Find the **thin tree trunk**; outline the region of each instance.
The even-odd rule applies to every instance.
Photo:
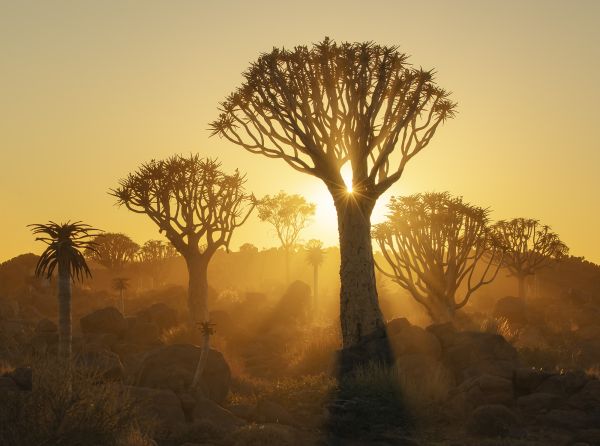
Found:
[[[290,250],[289,246],[284,248],[285,256],[285,263],[286,283],[287,287],[290,283]]]
[[[208,280],[207,275],[208,261],[200,255],[186,260],[189,276],[188,289],[188,300],[189,318],[191,325],[195,326],[199,323],[204,322],[208,320],[208,308],[207,304],[208,292]]]
[[[120,289],[120,298],[121,312],[123,316],[125,316],[124,305],[124,300],[123,289]]]
[[[517,276],[518,282],[518,297],[522,299],[526,299],[526,285],[525,280],[526,276],[524,275],[519,275]]]
[[[209,318],[208,305],[207,301],[208,295],[208,279],[207,275],[209,259],[201,256],[187,260],[189,276],[188,303],[190,314],[190,319],[192,326],[192,330],[201,330],[201,323],[209,323]],[[207,330],[203,335],[203,339],[200,356],[191,385],[191,390],[199,390],[199,384],[208,360],[208,356],[210,348],[210,332]]]
[[[318,303],[318,269],[318,265],[314,265],[313,274],[313,317],[315,316]]]
[[[374,269],[374,260],[372,250],[370,218],[374,203],[361,199],[356,194],[347,198],[337,199],[336,204],[338,219],[341,263],[340,270],[341,287],[340,298],[340,314],[343,344],[344,348],[354,347],[369,339],[385,338],[385,327],[383,316],[379,306]]]
[[[70,363],[72,347],[72,335],[71,312],[71,282],[69,262],[61,259],[58,264],[58,296],[59,318],[59,356],[68,364]]]

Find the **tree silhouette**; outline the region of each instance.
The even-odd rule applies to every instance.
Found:
[[[441,122],[454,115],[455,104],[448,99],[449,94],[435,85],[432,72],[413,68],[407,62],[407,57],[395,48],[371,43],[336,43],[328,38],[312,47],[300,46],[291,50],[275,49],[259,57],[244,74],[245,82],[221,104],[219,118],[211,124],[212,135],[219,135],[251,152],[283,160],[295,170],[315,176],[323,181],[331,194],[337,211],[341,259],[341,322],[344,347],[351,347],[373,338],[385,337],[385,328],[377,297],[370,231],[370,217],[376,201],[402,174],[407,163],[429,143]],[[351,194],[341,175],[341,168],[349,162],[352,169],[352,190]]]
[[[290,255],[298,240],[300,232],[307,226],[311,217],[314,216],[316,206],[312,203],[307,202],[305,198],[300,195],[289,195],[282,191],[274,196],[266,196],[258,202],[257,206],[259,219],[264,222],[271,224],[274,228],[285,254],[286,283],[290,283]]]
[[[152,286],[155,287],[157,283],[161,281],[163,276],[162,272],[165,261],[166,261],[177,256],[178,252],[171,243],[160,241],[162,240],[147,240],[137,253],[137,258],[139,262],[149,267],[152,278]]]
[[[191,322],[195,325],[208,320],[207,296],[208,292],[207,270],[209,262],[216,250],[222,247],[228,248],[234,230],[245,222],[253,209],[256,200],[244,190],[245,177],[237,171],[231,175],[226,174],[220,170],[220,163],[215,160],[201,158],[197,155],[183,156],[177,155],[160,161],[153,160],[142,165],[137,171],[120,181],[120,187],[109,192],[117,198],[118,204],[126,206],[131,211],[147,215],[157,226],[186,261],[189,276],[188,303]]]
[[[498,240],[505,252],[503,264],[518,281],[518,293],[521,298],[526,298],[525,281],[528,276],[533,275],[539,270],[549,266],[553,262],[564,258],[568,253],[568,247],[562,242],[557,234],[551,231],[549,226],[540,224],[538,220],[521,218],[516,218],[509,221],[501,220],[493,225],[493,229]]]
[[[113,289],[119,292],[121,312],[125,316],[124,303],[124,293],[129,287],[129,279],[124,277],[118,277],[113,280]]]
[[[104,233],[97,236],[94,240],[94,245],[95,249],[84,251],[87,257],[96,261],[110,270],[121,270],[127,264],[133,262],[139,249],[139,245],[126,235],[121,233]]]
[[[319,268],[323,262],[325,254],[323,247],[323,242],[315,239],[310,239],[305,248],[306,252],[306,260],[313,268],[313,310],[316,309],[318,300],[318,278]]]
[[[446,322],[452,320],[456,311],[466,305],[472,294],[482,286],[494,281],[499,269],[502,252],[494,242],[493,235],[488,226],[488,210],[469,204],[458,197],[452,197],[447,193],[426,193],[390,199],[388,221],[375,226],[373,234],[391,271],[389,272],[377,265],[379,270],[409,292],[415,300],[424,306],[434,322]]]
[[[69,363],[71,357],[72,343],[71,302],[71,282],[75,280],[83,281],[84,277],[91,277],[91,272],[81,251],[88,250],[94,251],[94,245],[93,237],[100,231],[82,222],[68,222],[59,224],[51,221],[46,224],[35,224],[29,225],[34,235],[40,235],[35,239],[46,243],[47,247],[38,260],[35,270],[35,275],[39,277],[45,275],[49,280],[56,268],[58,275],[59,332],[59,356]]]

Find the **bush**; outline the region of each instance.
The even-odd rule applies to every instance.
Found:
[[[136,412],[133,401],[126,395],[119,384],[102,382],[97,371],[85,369],[72,369],[72,381],[70,385],[65,369],[53,359],[37,359],[33,365],[33,389],[29,392],[8,392],[3,395],[3,401],[0,407],[0,444],[15,446],[46,445],[64,446],[95,445],[122,445],[138,429]],[[138,439],[144,438],[144,434],[139,433]],[[139,442],[130,444],[138,445],[143,444]]]

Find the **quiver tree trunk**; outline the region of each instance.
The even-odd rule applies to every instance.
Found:
[[[58,266],[58,295],[59,323],[59,341],[58,350],[60,358],[69,364],[71,356],[72,333],[71,314],[71,297],[72,291],[71,286],[70,265],[68,260],[63,259],[59,259]]]
[[[518,297],[522,299],[526,299],[526,275],[522,274],[518,274],[520,275],[517,275],[518,285]]]
[[[351,348],[371,339],[384,338],[385,334],[384,320],[379,306],[374,269],[374,261],[372,249],[370,216],[375,202],[360,198],[355,194],[340,198],[335,202],[338,218],[341,263],[340,268],[341,289],[340,296],[340,314],[343,344],[343,348]]]
[[[319,266],[314,264],[313,271],[313,306],[312,304],[313,310],[313,317],[315,316],[318,304],[318,272]]]
[[[208,308],[207,304],[208,294],[208,261],[201,255],[186,258],[189,278],[188,289],[188,304],[190,324],[196,328],[199,323],[208,321]]]

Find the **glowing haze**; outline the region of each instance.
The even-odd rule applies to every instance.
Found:
[[[218,157],[227,171],[237,168],[248,174],[247,187],[259,196],[281,190],[302,194],[318,205],[316,220],[304,233],[302,239],[319,238],[329,245],[337,243],[336,219],[331,199],[319,180],[295,172],[283,162],[247,153],[223,140],[208,137],[207,124],[216,117],[218,103],[241,83],[241,74],[260,53],[276,47],[315,43],[327,35],[339,41],[371,41],[399,46],[417,66],[436,69],[437,82],[459,102],[459,115],[441,128],[428,148],[409,163],[404,176],[391,190],[392,195],[445,189],[474,203],[493,208],[492,218],[533,217],[553,226],[575,254],[600,263],[600,202],[597,197],[600,142],[597,134],[600,60],[600,1],[427,1],[306,1],[300,2],[108,1],[96,2],[3,0],[0,4],[0,196],[2,203],[0,261],[28,251],[40,252],[25,224],[50,220],[80,219],[102,229],[127,233],[138,242],[157,237],[156,228],[144,217],[116,207],[107,190],[144,161],[177,153],[200,152],[203,156]],[[278,244],[266,226],[253,219],[234,236],[233,247],[248,241],[262,248]],[[386,193],[374,214],[375,221],[384,215]]]

